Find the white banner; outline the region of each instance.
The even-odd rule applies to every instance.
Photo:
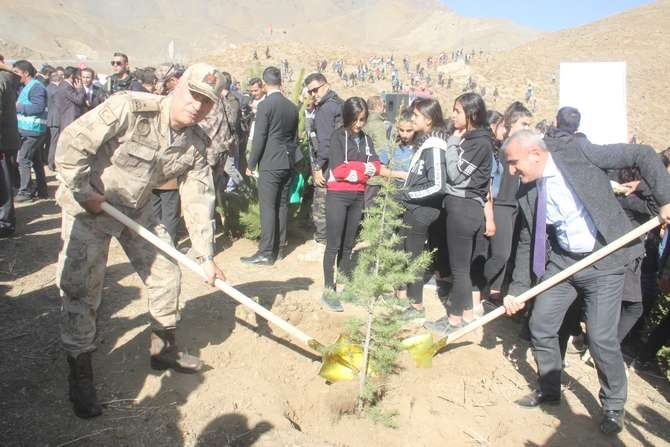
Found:
[[[623,143],[628,141],[627,116],[626,62],[586,62],[584,63],[560,63],[560,107],[569,106],[577,108],[581,114],[581,123],[579,131],[585,134],[591,142],[598,144]]]

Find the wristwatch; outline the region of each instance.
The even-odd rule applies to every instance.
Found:
[[[213,256],[209,255],[204,255],[206,256],[202,256],[198,257],[198,260],[200,264],[202,264],[209,261],[213,261]]]

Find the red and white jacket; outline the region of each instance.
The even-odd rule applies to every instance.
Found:
[[[372,176],[366,175],[366,164],[371,163],[374,167],[374,175],[379,175],[381,165],[378,156],[375,151],[372,139],[362,131],[356,136],[344,128],[338,128],[332,133],[330,144],[327,185],[328,191],[341,191],[364,192],[367,181]]]

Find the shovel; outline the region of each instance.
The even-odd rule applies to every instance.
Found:
[[[643,235],[663,223],[663,219],[657,216],[588,256],[548,279],[538,284],[515,298],[516,303],[522,303],[527,301],[608,255]],[[434,342],[431,334],[421,334],[402,340],[402,347],[408,350],[414,359],[417,367],[424,368],[432,367],[432,357],[447,345],[476,329],[505,314],[505,308],[501,306],[452,333]]]
[[[323,362],[319,372],[320,376],[331,382],[351,380],[358,375],[361,367],[363,350],[361,346],[350,343],[342,335],[332,346],[326,346],[308,335],[240,292],[222,280],[216,278],[215,286],[234,299],[267,320],[278,326],[283,330],[320,354]],[[100,207],[109,215],[123,224],[156,247],[202,277],[208,279],[199,264],[145,228],[122,213],[107,202],[103,202]]]

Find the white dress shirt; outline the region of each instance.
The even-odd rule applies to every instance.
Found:
[[[542,176],[538,181],[543,181],[546,188],[547,198],[546,223],[554,226],[558,242],[564,250],[574,253],[587,253],[592,252],[595,246],[597,230],[590,216],[573,190],[566,182],[560,171],[549,154]]]

